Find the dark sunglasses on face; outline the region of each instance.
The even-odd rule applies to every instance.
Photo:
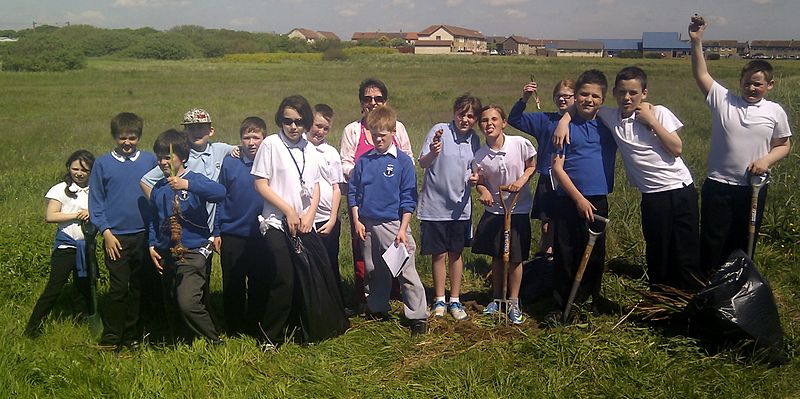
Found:
[[[299,119],[283,118],[282,123],[286,126],[290,126],[293,124],[296,126],[302,126],[302,118]]]
[[[381,104],[385,102],[385,101],[384,97],[379,95],[380,96],[361,96],[361,101],[364,103],[369,103],[373,101],[378,104]]]

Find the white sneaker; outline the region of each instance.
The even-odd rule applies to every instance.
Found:
[[[467,319],[468,317],[463,305],[459,302],[451,302],[448,306],[448,310],[452,317],[459,321]]]
[[[432,306],[432,312],[435,317],[443,317],[447,308],[447,306],[445,302],[441,301],[436,301]]]

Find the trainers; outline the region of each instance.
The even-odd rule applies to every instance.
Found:
[[[453,318],[460,321],[467,319],[468,316],[465,310],[463,305],[459,302],[451,302],[448,306],[449,312]]]
[[[492,315],[499,311],[499,306],[498,302],[493,300],[484,308],[483,313],[485,315]]]
[[[524,319],[524,318],[518,306],[516,305],[512,305],[509,307],[508,314],[508,318],[513,324],[517,324],[518,325],[523,323]]]
[[[445,311],[447,307],[446,303],[442,301],[436,301],[432,306],[432,312],[435,317],[443,317],[445,313]]]

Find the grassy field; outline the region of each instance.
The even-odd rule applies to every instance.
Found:
[[[140,352],[98,352],[85,324],[76,322],[65,294],[37,340],[22,337],[23,326],[47,278],[54,226],[44,223],[44,193],[63,175],[63,162],[74,149],[85,148],[99,155],[112,147],[108,124],[113,114],[132,110],[146,119],[142,148],[149,149],[158,133],[176,125],[187,108],[200,107],[211,111],[217,130],[214,140],[237,143],[239,122],[249,114],[263,117],[274,132],[273,114],[282,97],[296,93],[333,106],[337,113],[330,142],[337,143],[342,126],[358,117],[357,85],[364,77],[375,76],[387,82],[390,102],[408,128],[416,154],[430,125],[450,119],[453,98],[467,91],[509,110],[532,71],[540,83],[544,110],[554,109],[547,92],[560,78],[577,76],[583,69],[600,68],[612,79],[617,69],[635,62],[650,74],[649,101],[666,105],[683,121],[684,157],[699,185],[704,178],[710,126],[709,113],[691,77],[688,60],[598,60],[495,57],[432,57],[387,55],[355,57],[345,62],[288,61],[267,64],[201,61],[168,62],[92,60],[86,70],[63,73],[0,73],[0,267],[0,397],[112,398],[201,397],[346,397],[484,398],[541,397],[724,397],[771,398],[800,396],[800,361],[774,369],[752,361],[735,348],[709,353],[695,339],[667,334],[619,314],[589,318],[581,324],[547,330],[538,329],[536,320],[547,301],[529,309],[533,316],[521,327],[497,327],[473,312],[468,322],[456,323],[450,318],[432,321],[430,335],[413,341],[398,323],[375,323],[353,318],[353,328],[340,337],[307,348],[289,343],[276,352],[261,353],[252,339],[231,338],[224,348],[209,348],[202,342],[166,349],[147,346]],[[797,267],[800,218],[796,209],[799,159],[796,151],[775,167],[757,262],[775,292],[790,357],[796,357],[800,348],[800,272]],[[646,287],[641,277],[644,258],[639,216],[639,194],[627,184],[619,163],[617,185],[610,199],[612,220],[607,255],[611,267],[604,280],[604,294],[627,309],[638,300],[634,288]],[[770,97],[786,107],[795,133],[800,132],[800,62],[776,62],[777,85]],[[466,254],[465,299],[488,299],[482,276],[488,267],[486,258]],[[710,61],[711,73],[728,87],[735,87],[742,61]],[[351,281],[348,234],[342,233],[342,273],[348,285]],[[426,286],[431,286],[429,257],[416,261]],[[217,264],[213,278],[214,302],[219,311],[220,272]],[[107,281],[101,281],[101,294],[105,293]]]

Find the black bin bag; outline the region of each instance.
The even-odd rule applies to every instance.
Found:
[[[756,350],[771,363],[782,363],[786,360],[783,348],[783,334],[775,301],[770,286],[757,270],[752,260],[741,250],[735,250],[730,256],[725,264],[712,276],[707,285],[696,294],[687,305],[686,311],[689,318],[691,335],[714,341],[721,344],[753,340]]]
[[[519,296],[520,303],[527,304],[532,303],[540,298],[553,295],[553,285],[554,263],[552,259],[548,259],[545,255],[541,257],[535,257],[534,259],[523,264],[523,274]]]

